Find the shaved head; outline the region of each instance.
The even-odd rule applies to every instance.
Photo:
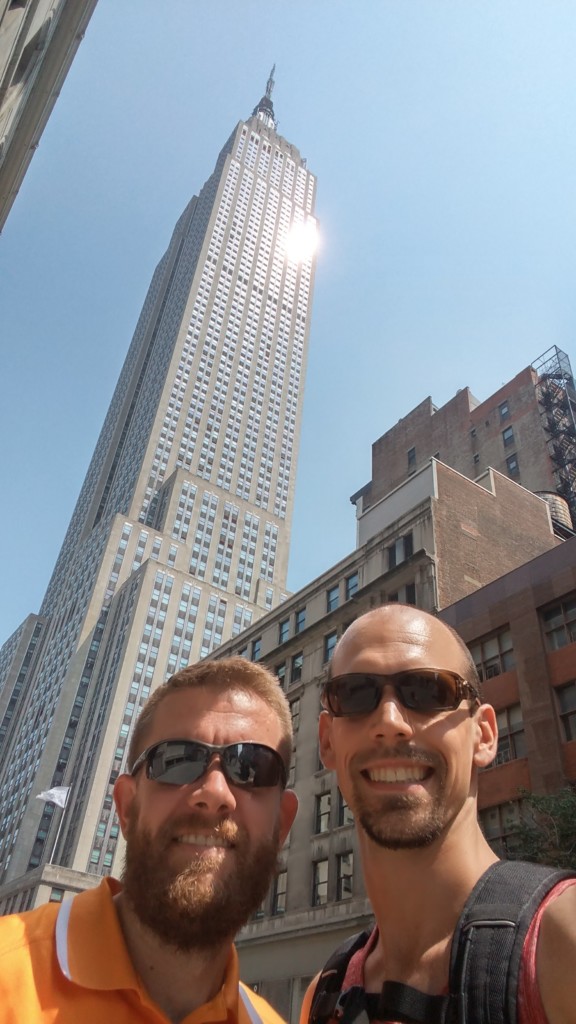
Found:
[[[350,659],[356,660],[360,656],[367,662],[385,647],[397,653],[398,663],[395,672],[413,667],[414,643],[421,650],[430,650],[429,668],[445,668],[449,666],[445,658],[449,659],[450,665],[479,692],[480,686],[477,670],[467,646],[454,629],[435,616],[414,606],[397,603],[388,603],[372,610],[359,617],[350,625],[337,644],[330,666],[330,675],[334,676],[351,671]],[[370,670],[370,665],[362,664],[362,670]]]

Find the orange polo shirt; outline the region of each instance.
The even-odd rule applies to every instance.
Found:
[[[0,1024],[137,1024],[168,1024],[168,1020],[141,985],[127,951],[112,898],[122,887],[114,879],[106,878],[96,889],[88,890],[61,904],[49,903],[32,911],[0,918]],[[258,1018],[265,1024],[283,1024],[282,1020],[264,1000],[243,986],[240,993],[236,950],[232,948],[222,988],[214,998],[183,1018],[181,1024],[257,1024]]]

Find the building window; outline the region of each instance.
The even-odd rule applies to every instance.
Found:
[[[478,465],[480,461],[480,455],[477,453],[475,453],[473,457],[473,459],[474,465]]]
[[[54,902],[61,903],[63,899],[65,889],[53,887],[49,898],[49,902]]]
[[[416,451],[415,447],[411,447],[407,453],[407,460],[408,472],[414,472],[416,465]]]
[[[573,681],[555,689],[558,703],[560,722],[561,720],[565,740],[567,741],[576,739],[576,682]]]
[[[292,754],[288,773],[287,788],[293,788],[295,783],[295,776],[296,754],[295,750],[293,750]]]
[[[293,733],[297,733],[299,728],[300,706],[300,698],[296,698],[290,702],[290,709],[292,724]]]
[[[552,606],[545,610],[541,614],[544,630],[546,645],[549,650],[556,650],[576,640],[576,597],[571,597]]]
[[[287,641],[289,637],[290,630],[290,626],[289,619],[285,619],[279,623],[279,643],[281,644]]]
[[[407,604],[416,605],[416,590],[415,583],[414,582],[406,584],[405,589],[405,603]]]
[[[284,690],[286,687],[286,662],[283,662],[275,667],[275,673],[278,679],[280,685]]]
[[[252,920],[258,920],[262,919],[265,915],[266,911],[266,904],[267,900],[265,898],[257,909],[252,916]]]
[[[328,900],[328,859],[313,862],[313,878],[312,901],[312,906],[318,906],[326,904]]]
[[[353,852],[349,851],[337,856],[337,900],[343,900],[351,897],[353,893]]]
[[[279,872],[274,881],[272,900],[272,915],[280,915],[285,913],[286,909],[287,879],[287,870]]]
[[[346,578],[345,583],[345,588],[346,600],[349,600],[357,593],[358,589],[359,581],[358,572],[355,572]]]
[[[503,401],[499,406],[500,421],[506,420],[510,415],[509,406],[508,401]]]
[[[327,664],[331,659],[338,640],[338,635],[337,631],[334,631],[324,636],[324,641],[323,662]]]
[[[477,669],[481,681],[492,678],[515,667],[515,659],[510,629],[505,629],[469,645],[469,649]]]
[[[508,447],[514,443],[514,434],[512,426],[507,426],[502,432],[502,438],[504,447]]]
[[[513,477],[519,475],[519,466],[518,459],[516,453],[506,458],[506,462],[509,476]]]
[[[261,637],[255,638],[252,642],[252,647],[251,660],[256,661],[260,659],[261,653]]]
[[[480,823],[486,839],[492,848],[498,855],[503,856],[514,848],[514,834],[517,830],[520,823],[520,801],[510,801],[510,802],[482,810],[479,814]]]
[[[349,825],[354,823],[354,817],[349,807],[340,791],[338,791],[338,826],[342,826]]]
[[[526,757],[526,745],[521,705],[519,703],[497,712],[498,736],[498,743],[497,754],[493,763],[494,767],[514,759]]]
[[[293,656],[291,660],[291,667],[290,680],[291,684],[298,682],[302,678],[303,658],[303,653],[301,652]]]
[[[328,792],[315,797],[315,834],[330,831],[331,794]]]
[[[337,609],[339,604],[339,586],[335,585],[327,590],[326,594],[327,602],[327,613],[331,612]]]
[[[306,608],[304,607],[295,612],[295,633],[297,634],[301,632],[305,627],[306,621]]]
[[[390,570],[408,558],[412,556],[413,552],[413,535],[411,531],[410,533],[398,538],[394,543],[387,548],[388,554],[388,569]]]

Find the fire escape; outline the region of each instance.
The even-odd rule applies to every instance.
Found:
[[[531,365],[538,375],[536,386],[536,392],[557,492],[565,499],[569,507],[573,523],[576,524],[576,392],[570,363],[568,355],[554,345]]]

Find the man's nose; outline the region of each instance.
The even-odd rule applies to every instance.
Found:
[[[186,799],[189,806],[215,813],[230,812],[236,808],[236,800],[234,792],[227,779],[218,756],[213,756],[205,772],[197,782],[186,787]]]
[[[413,730],[408,711],[399,700],[394,689],[391,685],[384,685],[381,699],[378,706],[372,714],[370,720],[370,727],[376,736],[383,735],[388,737],[395,736],[407,737],[412,735]]]

